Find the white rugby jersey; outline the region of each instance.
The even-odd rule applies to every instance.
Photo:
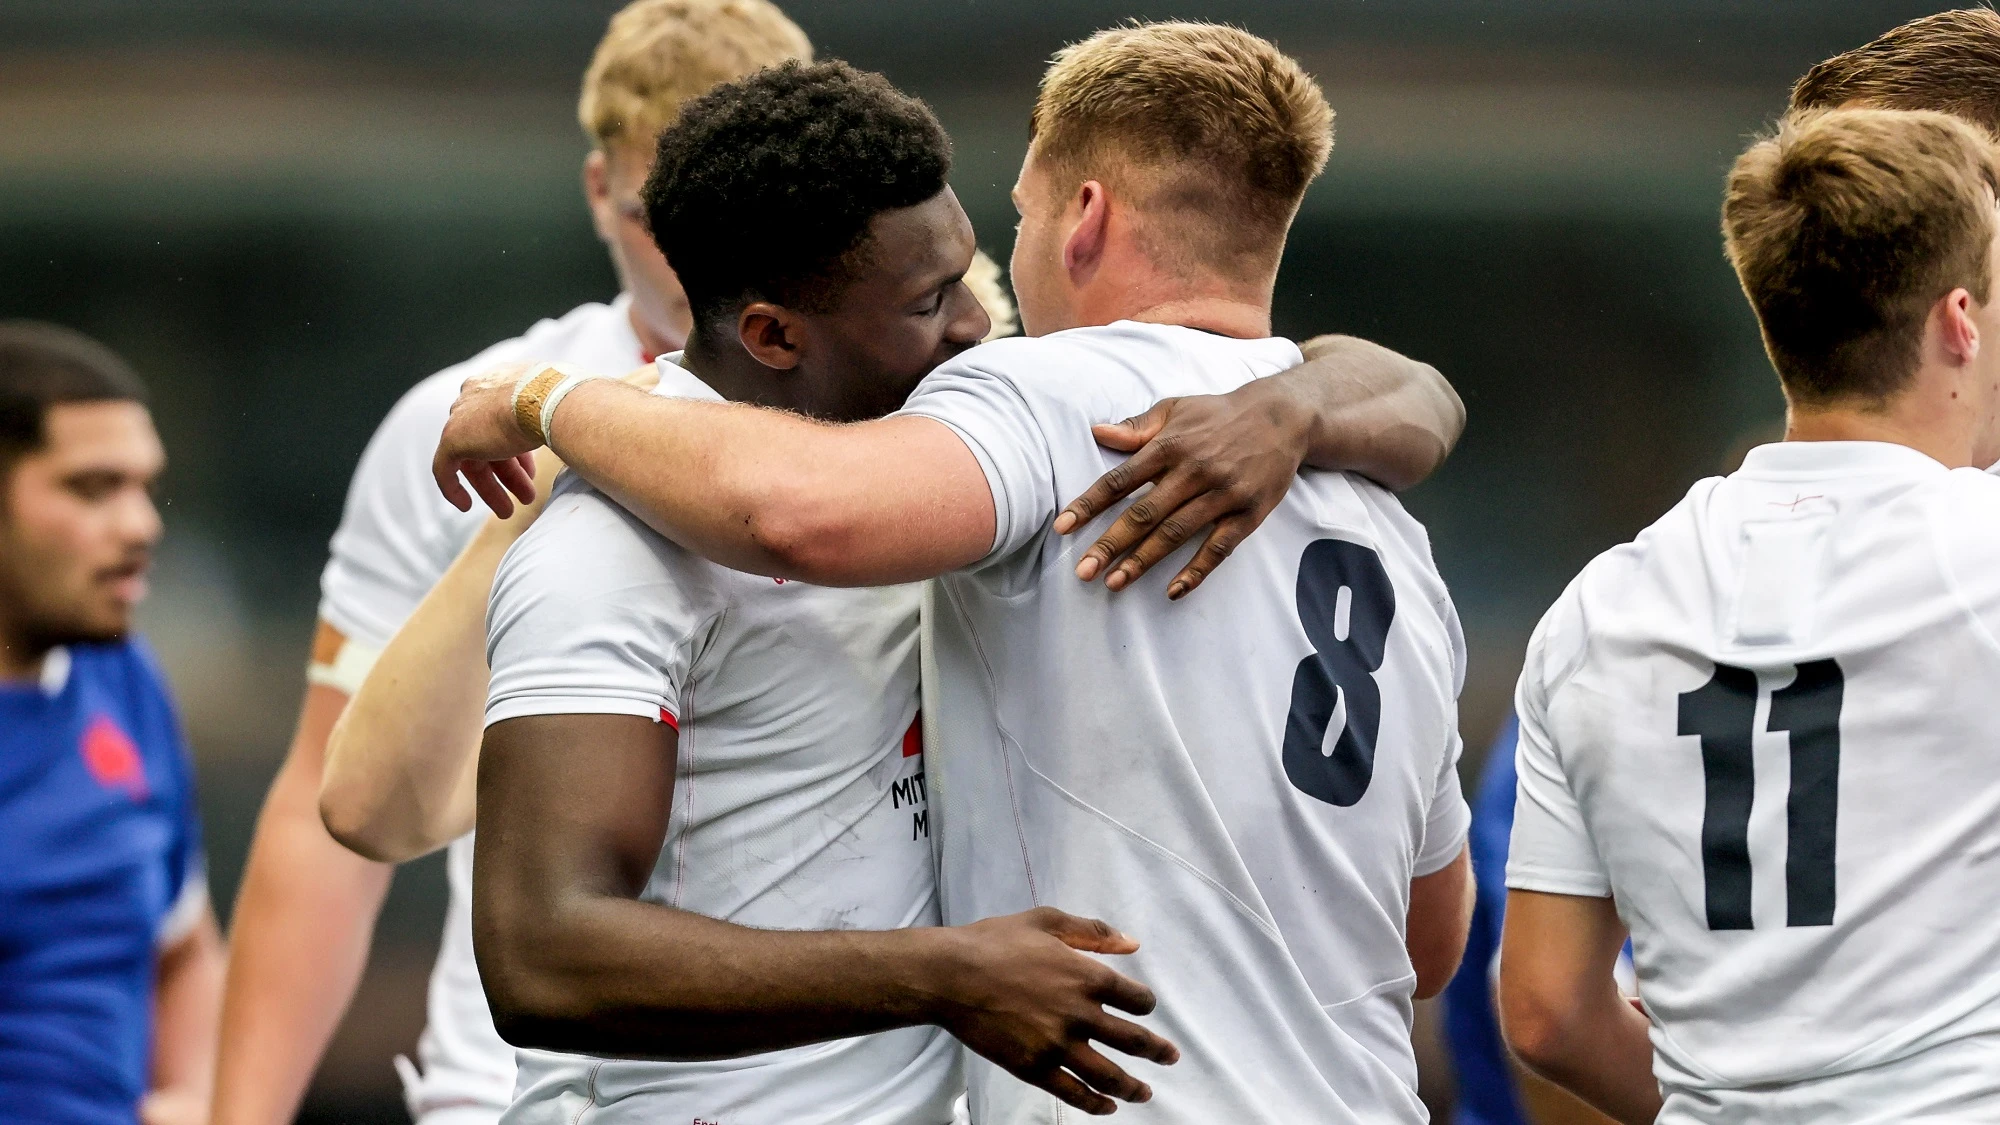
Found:
[[[462,514],[440,496],[431,473],[431,461],[451,406],[464,380],[504,363],[537,360],[571,363],[589,371],[625,372],[645,361],[629,316],[629,296],[621,296],[610,304],[586,303],[558,319],[540,321],[521,336],[496,344],[470,359],[428,377],[407,392],[376,429],[354,473],[321,582],[320,617],[363,646],[380,651],[485,521],[484,508]],[[470,919],[471,837],[452,843],[447,856],[449,899],[441,945],[429,985],[426,1027],[417,1047],[423,1073],[401,1064],[410,1111],[419,1120],[468,1125],[496,1121],[513,1096],[515,1052],[495,1032],[473,958]]]
[[[757,928],[790,930],[891,929],[939,923],[917,704],[919,588],[833,589],[742,573],[704,560],[667,541],[578,478],[565,476],[541,519],[508,551],[498,572],[489,611],[490,724],[529,714],[624,714],[674,723],[680,733],[675,798],[665,843],[642,899]],[[647,1062],[521,1051],[519,1091],[507,1122],[571,1125],[587,1107],[593,1122],[714,1122],[729,1125],[944,1125],[963,1086],[954,1040],[926,1025],[717,1062]],[[664,359],[659,392],[717,400],[694,376]],[[590,747],[579,745],[577,768],[590,769]]]
[[[1991,756],[2000,676],[2000,481],[1895,444],[1792,442],[1757,447],[1732,477],[1705,480],[1640,537],[1593,560],[1549,612],[1533,637],[1520,683],[1519,791],[1507,883],[1516,889],[1614,898],[1630,933],[1669,1122],[2000,1120],[2000,886],[2000,772]]]
[[[1135,1123],[1424,1121],[1409,1033],[1414,974],[1404,941],[1411,880],[1453,861],[1463,845],[1469,815],[1457,783],[1456,697],[1463,671],[1463,640],[1423,530],[1385,490],[1353,476],[1306,471],[1271,518],[1195,594],[1173,603],[1163,594],[1186,549],[1119,594],[1074,578],[1074,562],[1110,518],[1065,538],[1048,530],[1060,507],[1120,459],[1093,441],[1090,424],[1134,416],[1165,396],[1222,393],[1302,361],[1289,340],[1232,340],[1184,328],[1128,323],[984,344],[933,373],[914,393],[907,410],[951,425],[980,460],[997,506],[997,539],[985,561],[935,582],[927,603],[929,760],[946,921],[955,924],[1043,905],[1101,918],[1143,943],[1138,954],[1109,962],[1157,992],[1160,1008],[1144,1021],[1182,1048],[1178,1065],[1128,1064],[1156,1090],[1152,1103],[1119,1107]],[[1074,1113],[983,1060],[968,1060],[972,1119],[983,1124],[1074,1120]]]

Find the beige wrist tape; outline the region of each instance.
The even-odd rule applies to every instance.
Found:
[[[381,654],[381,650],[357,642],[351,639],[344,639],[331,660],[325,661],[315,660],[308,665],[306,678],[309,683],[333,688],[351,697],[357,694],[368,673]]]
[[[548,445],[548,431],[556,408],[562,399],[576,386],[598,376],[576,372],[560,363],[540,363],[532,366],[516,384],[513,400],[515,418],[522,431],[542,445]]]

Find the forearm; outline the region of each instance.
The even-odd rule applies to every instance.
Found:
[[[1314,338],[1301,345],[1308,364],[1272,378],[1283,381],[1270,389],[1298,395],[1310,421],[1307,464],[1324,469],[1358,472],[1392,489],[1408,488],[1424,480],[1442,464],[1463,431],[1466,410],[1454,389],[1435,368],[1359,338],[1333,335]]]
[[[573,470],[680,546],[737,570],[839,586],[884,585],[930,577],[978,559],[993,541],[991,494],[972,454],[948,428],[927,419],[899,418],[836,426],[765,408],[653,396],[603,379],[585,384],[563,399],[551,429],[551,445]]]
[[[374,923],[393,870],[346,851],[324,831],[316,808],[320,748],[345,696],[328,688],[312,687],[293,749],[274,784],[261,814],[234,913],[223,1004],[214,1125],[273,1125],[290,1120],[358,983],[366,962]]]
[[[613,1056],[684,1060],[734,1057],[935,1021],[939,995],[932,983],[948,958],[952,933],[939,929],[803,932],[753,929],[646,902],[611,896],[579,896],[576,902],[550,912],[541,926],[518,919],[499,927],[482,926],[479,941],[483,977],[503,1036],[519,1046]]]
[[[527,522],[519,518],[507,521],[490,520],[454,562],[385,649],[331,734],[319,794],[319,811],[330,835],[357,854],[377,861],[401,862],[430,852],[470,830],[474,821],[476,769],[488,683],[484,649],[486,605],[498,563]]]
[[[156,990],[151,1087],[155,1093],[170,1093],[207,1103],[213,1087],[225,957],[222,941],[213,913],[205,912],[193,931],[161,955]]]
[[[1520,1044],[1515,1048],[1528,1068],[1614,1119],[1631,1125],[1650,1125],[1661,1111],[1662,1099],[1653,1072],[1648,1020],[1609,985],[1575,1008],[1557,1036],[1536,1044]]]

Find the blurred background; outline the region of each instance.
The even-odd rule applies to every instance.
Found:
[[[355,458],[387,407],[418,378],[615,287],[580,198],[576,86],[614,0],[0,0],[0,317],[39,317],[82,328],[128,355],[152,384],[172,463],[164,491],[169,532],[145,623],[180,692],[201,771],[213,881],[225,922],[259,802],[286,746],[300,694],[320,568]],[[1209,0],[779,0],[824,53],[879,71],[933,103],[957,141],[956,187],[990,252],[1005,262],[1014,220],[1006,196],[1023,151],[1035,80],[1052,50],[1119,19],[1178,16],[1230,21],[1274,39],[1319,76],[1339,114],[1333,159],[1300,216],[1277,292],[1281,333],[1358,333],[1438,365],[1464,395],[1471,423],[1449,466],[1407,499],[1429,528],[1473,647],[1463,712],[1469,779],[1506,707],[1521,648],[1540,613],[1588,557],[1636,532],[1738,450],[1776,430],[1782,405],[1716,234],[1721,175],[1749,137],[1773,119],[1804,68],[1935,6],[1852,0]],[[380,927],[370,974],[307,1104],[306,1121],[405,1121],[388,1058],[413,1046],[442,913],[444,874],[435,857],[401,872]],[[1426,1069],[1426,1095],[1440,1108],[1450,1100],[1449,1073]]]

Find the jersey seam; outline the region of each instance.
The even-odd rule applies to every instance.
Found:
[[[1071,803],[1159,854],[1212,887],[1247,916],[1270,937],[1283,945],[1283,936],[1237,895],[1175,853],[1084,801],[1026,763],[1024,758],[1024,769]],[[1020,820],[1019,803],[1014,787],[1010,746],[1020,745],[1001,720],[996,707],[995,725],[1003,741],[1001,748],[1004,768],[1008,779],[1010,803],[1031,893],[1036,904],[1040,902],[1027,850],[1025,829]],[[990,689],[998,696],[998,686],[977,630],[973,628],[956,591],[947,587],[946,592],[952,598],[955,610],[967,624],[966,632],[980,661]]]
[[[1002,741],[1001,749],[1003,772],[1007,779],[1010,808],[1032,904],[1041,905],[1033,864],[1028,849],[1012,767],[1008,744],[1016,742],[1003,721],[996,706],[994,710],[995,727]],[[979,661],[989,689],[997,701],[999,686],[981,638],[963,604],[958,592],[942,581],[946,595],[952,600],[954,610],[966,625],[965,631]]]
[[[580,1125],[585,1115],[597,1106],[598,1090],[597,1086],[599,1074],[605,1064],[602,1060],[592,1066],[586,1085],[586,1101],[573,1118],[570,1125]]]
[[[1951,563],[1948,546],[1940,535],[1938,525],[1927,501],[1924,521],[1936,555],[1938,571],[1955,604],[1970,622],[1975,632],[1993,652],[2000,653],[2000,643],[1964,594]]]
[[[684,890],[688,842],[694,822],[696,758],[695,729],[695,668],[699,657],[692,649],[694,637],[706,634],[711,636],[728,612],[725,605],[679,642],[689,653],[684,685],[678,695],[677,757],[684,752],[688,767],[685,778],[676,777],[677,784],[684,784],[685,803],[681,832],[675,843],[675,885],[671,905],[679,910]]]

